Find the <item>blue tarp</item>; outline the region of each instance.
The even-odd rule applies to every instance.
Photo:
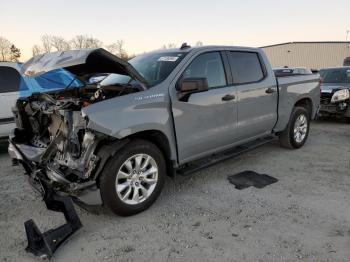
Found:
[[[27,97],[35,93],[43,93],[63,89],[69,86],[69,88],[75,88],[80,87],[84,85],[82,82],[75,78],[75,76],[69,72],[63,69],[56,69],[36,77],[32,77],[22,76],[21,82],[19,87],[20,97]]]

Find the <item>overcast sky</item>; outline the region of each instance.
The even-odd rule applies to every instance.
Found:
[[[290,41],[344,41],[346,37],[346,30],[350,28],[350,0],[308,0],[291,0],[287,1],[269,0],[243,0],[238,1],[228,0],[125,0],[121,1],[115,0],[61,0],[57,1],[47,0],[0,0],[0,36],[6,37],[22,50],[22,60],[28,59],[31,55],[31,47],[36,43],[40,43],[40,37],[44,34],[60,35],[68,39],[79,34],[85,34],[93,36],[108,44],[120,39],[124,39],[127,52],[132,53],[139,53],[159,48],[164,44],[175,43],[179,45],[183,42],[194,44],[199,40],[206,44],[259,46]]]

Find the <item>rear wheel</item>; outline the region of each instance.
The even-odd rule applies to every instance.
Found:
[[[100,186],[101,194],[104,204],[116,214],[126,216],[138,213],[148,208],[157,199],[163,187],[166,173],[165,161],[161,152],[154,144],[144,140],[134,140],[128,144],[114,155],[108,162],[103,171],[100,178]]]
[[[289,122],[286,128],[279,136],[281,146],[288,148],[294,149],[302,147],[305,143],[309,133],[310,123],[310,117],[308,111],[303,107],[295,107],[292,112]]]

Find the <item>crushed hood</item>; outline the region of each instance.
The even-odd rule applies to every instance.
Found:
[[[88,49],[76,50],[62,51],[35,56],[22,65],[22,74],[29,76],[37,76],[56,69],[62,68],[81,78],[84,76],[99,73],[113,73],[127,75],[135,79],[141,83],[147,85],[146,81],[136,70],[132,65],[112,54],[102,48],[96,49]]]

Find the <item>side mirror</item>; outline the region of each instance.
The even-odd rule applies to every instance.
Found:
[[[178,88],[182,93],[190,93],[201,92],[209,90],[208,83],[206,78],[185,78],[181,80],[180,80]]]

